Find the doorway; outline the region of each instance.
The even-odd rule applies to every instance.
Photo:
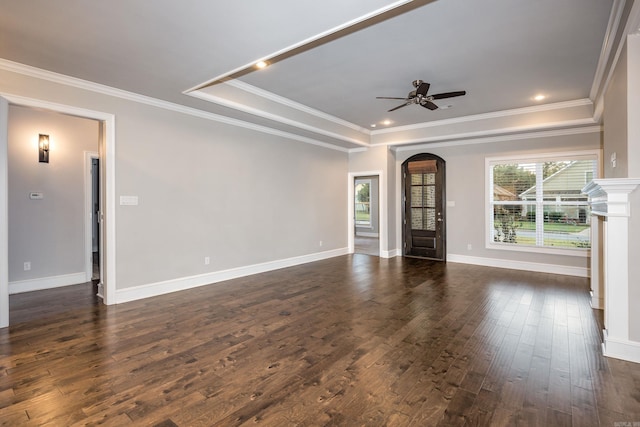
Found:
[[[368,176],[356,176],[353,183],[354,187],[354,253],[364,254],[376,256],[380,256],[380,248],[379,191],[379,177],[374,175]]]
[[[3,93],[0,97],[0,170],[7,171],[8,164],[7,149],[8,104],[47,110],[75,116],[98,120],[100,124],[100,157],[103,161],[100,175],[101,203],[105,210],[102,214],[106,219],[115,217],[115,115],[86,109]],[[98,292],[103,302],[108,305],[116,303],[115,263],[115,226],[113,221],[106,220],[100,222],[100,245],[104,250],[100,250],[101,280],[98,286]],[[3,214],[0,217],[0,328],[9,326],[8,248],[8,226],[7,215]],[[0,213],[6,213],[8,209],[8,182],[6,173],[0,173]]]
[[[86,259],[85,264],[86,280],[96,283],[100,283],[101,276],[100,265],[101,267],[100,238],[100,161],[98,152],[85,152],[85,253]]]
[[[403,221],[403,254],[407,256],[425,258],[441,261],[446,261],[446,213],[443,208],[446,199],[445,186],[445,160],[433,154],[419,154],[411,157],[402,164],[402,174],[404,194]]]

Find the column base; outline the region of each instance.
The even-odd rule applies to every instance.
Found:
[[[603,330],[604,340],[602,347],[604,356],[637,363],[640,363],[640,342],[638,342],[627,340],[622,340],[618,338],[610,338],[606,329]]]

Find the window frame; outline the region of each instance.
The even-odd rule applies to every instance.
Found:
[[[596,179],[602,175],[601,154],[601,150],[594,149],[592,150],[568,151],[547,153],[517,154],[485,158],[485,217],[484,221],[485,229],[485,248],[490,249],[536,253],[554,255],[563,255],[579,257],[589,257],[591,253],[591,248],[563,248],[544,246],[522,245],[507,243],[493,241],[492,229],[493,225],[493,206],[492,201],[493,189],[491,175],[492,166],[496,164],[521,163],[535,163],[552,161],[573,160],[596,160],[597,176],[592,179]]]
[[[371,202],[372,178],[356,178],[354,181],[354,197],[352,202],[354,205],[354,223],[356,228],[369,229],[373,230],[373,224],[371,220]],[[369,186],[369,222],[358,222],[356,218],[357,212],[356,206],[357,200],[358,193],[357,188],[359,184],[365,185]]]

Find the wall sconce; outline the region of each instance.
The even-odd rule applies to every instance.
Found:
[[[39,141],[38,145],[39,149],[39,162],[45,163],[49,163],[49,147],[50,149],[49,141],[49,135],[39,134]]]

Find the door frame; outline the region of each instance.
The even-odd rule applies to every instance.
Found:
[[[0,328],[9,326],[8,248],[8,113],[9,105],[14,105],[42,109],[75,116],[96,120],[100,122],[100,153],[103,166],[100,182],[100,191],[104,201],[104,221],[101,221],[103,238],[100,243],[106,269],[105,275],[101,275],[101,283],[99,287],[99,294],[107,305],[116,304],[116,267],[115,262],[116,258],[115,189],[115,118],[113,114],[10,94],[0,93],[0,171],[0,237]]]
[[[447,258],[447,236],[446,229],[447,225],[446,212],[446,161],[441,157],[432,153],[419,153],[409,157],[402,162],[400,166],[400,178],[401,216],[400,220],[402,232],[401,235],[401,252],[403,256],[414,257],[446,262]],[[415,160],[426,159],[442,162],[444,169],[442,174],[441,191],[438,196],[441,198],[441,214],[438,220],[440,222],[441,246],[442,254],[441,258],[435,258],[412,255],[407,255],[407,230],[410,230],[410,219],[407,214],[407,177],[405,173],[409,163]]]
[[[85,151],[84,156],[84,242],[85,267],[86,281],[92,281],[93,273],[93,202],[93,172],[92,161],[99,158],[99,154],[96,152]],[[98,253],[102,248],[100,245],[100,239],[98,239]],[[103,275],[101,271],[100,277]]]
[[[390,253],[386,249],[388,245],[387,220],[387,184],[384,178],[384,172],[381,170],[375,170],[371,171],[349,172],[347,184],[348,210],[347,214],[348,234],[348,253],[352,255],[355,251],[355,209],[354,205],[355,195],[355,177],[374,176],[378,177],[379,187],[378,191],[379,195],[379,213],[378,217],[379,223],[379,252],[381,258],[390,258]]]

